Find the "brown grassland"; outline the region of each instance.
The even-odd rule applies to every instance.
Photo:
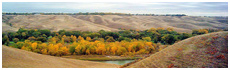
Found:
[[[189,38],[174,44],[150,56],[149,57],[131,64],[126,64],[126,66],[121,66],[123,67],[136,68],[221,68],[227,68],[228,66],[228,32],[217,32],[213,33],[208,33],[210,34],[201,35]]]
[[[23,50],[10,47],[4,46],[3,44],[2,49],[2,54],[3,52],[2,59],[2,67],[5,68],[114,68],[119,67],[119,65],[106,63],[96,62],[87,61],[72,59],[70,59],[58,57],[47,55],[38,54],[36,53]]]

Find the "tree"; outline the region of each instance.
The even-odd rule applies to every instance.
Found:
[[[58,45],[49,44],[49,49],[48,47],[49,52],[47,52],[51,55],[57,55],[59,47]]]
[[[116,41],[112,38],[114,37],[107,37],[109,38],[105,41],[110,42],[114,42]]]
[[[22,42],[17,42],[15,46],[15,48],[21,49],[23,47],[24,43]]]
[[[192,30],[192,34],[195,35],[207,34],[208,32],[208,30],[206,29],[200,29],[196,30]]]
[[[76,36],[71,35],[71,42],[76,42],[77,39]]]
[[[177,38],[174,36],[170,34],[167,34],[162,37],[162,41],[164,41],[164,43],[168,44],[172,44],[176,42],[174,41],[177,41]]]
[[[78,41],[84,40],[84,38],[80,36],[78,37]]]
[[[172,32],[170,31],[174,31],[173,28],[167,28],[167,31]]]
[[[75,51],[75,48],[77,47],[74,46],[70,46],[69,51],[71,54],[72,56]]]
[[[91,41],[91,38],[90,37],[86,37],[86,38],[87,41]]]
[[[23,39],[26,39],[27,37],[27,33],[26,32],[22,32],[22,34],[21,34]]]
[[[36,41],[36,39],[33,35],[32,37],[29,37],[28,40],[32,41]]]
[[[48,53],[47,54],[47,49],[43,49],[42,48],[41,53],[47,55]]]
[[[35,42],[31,44],[32,50],[32,51],[36,50],[38,44],[36,43],[38,42]]]
[[[13,40],[16,44],[19,40],[18,38],[14,38]]]
[[[8,45],[9,43],[9,38],[5,35],[2,39],[2,44]]]
[[[78,45],[79,46],[76,46],[75,50],[76,54],[81,54],[82,52],[82,47]]]
[[[67,47],[62,47],[59,49],[63,52],[60,54],[64,55],[68,54],[68,50]]]
[[[8,34],[7,38],[8,37],[10,41],[12,41],[14,37],[15,38],[17,35],[17,33],[12,32],[8,32],[7,36]]]
[[[35,37],[37,37],[42,34],[39,32],[34,32],[31,34]]]
[[[191,37],[193,35],[186,33],[182,33],[179,37],[180,41],[181,40]]]
[[[45,30],[38,30],[41,34],[45,34],[46,36],[50,36],[51,35],[51,31],[47,29],[43,29]]]
[[[145,41],[151,41],[151,38],[149,37],[143,37],[142,39]]]
[[[48,40],[44,37],[39,37],[38,36],[37,41],[46,42]]]
[[[114,56],[116,54],[117,48],[118,47],[114,46],[111,48],[111,50]]]

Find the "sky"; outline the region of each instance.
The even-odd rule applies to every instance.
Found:
[[[50,12],[57,13],[69,13],[88,12],[108,12],[119,13],[144,14],[184,14],[192,16],[228,16],[228,2],[148,2],[138,3],[120,2],[2,2],[2,12],[13,12],[24,13],[29,12],[27,13],[36,12],[42,12],[46,13]]]

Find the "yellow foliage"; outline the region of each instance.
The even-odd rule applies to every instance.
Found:
[[[37,43],[35,41],[33,44],[32,42],[31,48],[32,46],[32,51],[36,50],[37,46]]]
[[[47,54],[48,54],[46,49],[42,49],[41,52],[41,53],[46,55]]]
[[[81,53],[81,47],[79,45],[75,48],[75,52],[79,54]]]
[[[111,48],[111,50],[114,56],[116,54],[117,48],[118,47],[114,46]]]
[[[84,38],[80,36],[78,38],[79,41],[84,40]]]
[[[71,38],[73,42],[76,42],[77,39],[76,36],[71,35]]]
[[[143,37],[142,39],[145,41],[151,41],[151,37]]]
[[[73,42],[74,43],[67,43],[69,44],[61,43],[60,38],[56,36],[49,39],[49,43],[48,44],[44,43],[30,42],[29,40],[25,40],[25,41],[21,49],[26,50],[32,51],[34,52],[38,52],[43,54],[47,54],[51,55],[58,56],[66,55],[70,53],[83,54],[92,55],[90,54],[107,55],[111,55],[109,54],[116,55],[120,55],[124,56],[128,55],[132,55],[132,56],[136,54],[142,54],[155,52],[157,46],[158,47],[159,45],[148,41],[152,41],[150,37],[146,37],[142,38],[146,41],[134,39],[132,39],[131,42],[124,41],[118,42],[120,41],[111,42],[113,41],[108,42],[104,42],[104,41],[103,37],[102,40],[97,40],[93,42],[91,42],[91,38],[87,36],[85,41],[84,38],[80,36],[77,39],[76,37],[72,35],[71,38]],[[61,40],[65,40],[63,38],[67,36],[63,35]],[[79,39],[78,40],[78,41],[75,40]]]
[[[90,55],[90,49],[87,49],[86,52],[86,54]]]
[[[133,48],[133,44],[130,44],[128,48],[128,52],[131,52]]]
[[[63,55],[65,55],[69,53],[68,49],[66,48],[68,47],[61,47],[61,49],[59,50],[61,50]]]
[[[87,41],[91,41],[91,38],[90,37],[86,37],[86,38]]]
[[[153,32],[157,30],[154,28],[149,29],[147,32]]]
[[[172,30],[173,32],[173,28],[167,28],[167,31],[171,32]]]
[[[24,46],[20,49],[25,50],[26,50],[26,47]]]

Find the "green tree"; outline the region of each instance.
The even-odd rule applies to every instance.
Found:
[[[8,45],[9,43],[9,39],[6,34],[2,39],[2,44]]]
[[[169,34],[167,34],[162,37],[162,41],[165,41],[163,42],[167,44],[171,44],[175,43],[176,40],[177,42],[177,37],[174,37],[176,36]]]
[[[109,38],[105,41],[110,42],[114,42],[116,41],[112,38],[114,37],[107,37]]]
[[[48,40],[44,37],[37,37],[37,41],[46,42]]]
[[[34,32],[31,34],[35,37],[40,37],[38,36],[42,34],[39,32]]]
[[[76,46],[70,46],[69,51],[71,54],[72,56],[75,51]]]
[[[142,39],[145,41],[149,41],[147,42],[151,41],[151,38],[149,37],[144,37]]]
[[[19,40],[18,38],[14,38],[13,40],[16,44]]]

